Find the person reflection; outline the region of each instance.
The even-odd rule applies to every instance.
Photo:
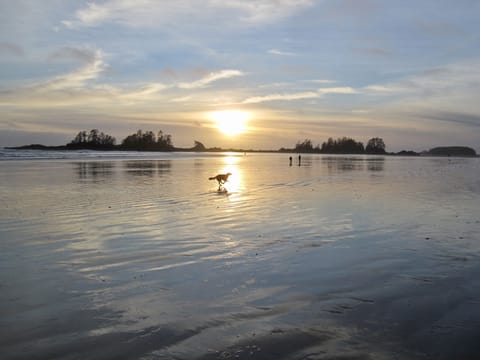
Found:
[[[373,159],[368,162],[368,166],[367,167],[368,171],[379,172],[383,171],[384,169],[384,160],[383,158],[379,158],[377,159]]]

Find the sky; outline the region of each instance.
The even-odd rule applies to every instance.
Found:
[[[71,141],[79,131],[96,128],[121,140],[139,129],[170,134],[176,147],[191,147],[197,140],[210,147],[274,150],[284,147],[294,147],[297,142],[309,138],[316,146],[331,137],[350,137],[365,144],[372,137],[383,137],[388,151],[412,150],[420,151],[437,146],[465,145],[480,150],[480,1],[476,0],[244,0],[117,0],[95,1],[60,0],[0,0],[0,147],[30,144],[61,145]],[[242,114],[246,130],[233,136],[221,132],[216,122],[220,116],[227,122],[229,113],[233,122]]]

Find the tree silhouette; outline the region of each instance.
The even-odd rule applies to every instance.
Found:
[[[164,133],[160,130],[158,133],[157,142],[157,148],[160,150],[165,150],[170,151],[168,150],[173,150],[173,146],[171,138],[171,135],[167,134],[162,134]]]
[[[116,139],[113,137],[102,132],[97,129],[92,129],[88,134],[87,131],[80,131],[71,142],[67,144],[67,148],[78,149],[90,149],[97,150],[95,149],[108,150],[115,148]]]
[[[302,142],[298,141],[295,147],[295,151],[300,152],[313,152],[313,147],[312,143],[310,139],[306,139]]]
[[[158,136],[156,136],[154,132],[150,131],[143,132],[142,130],[138,130],[137,132],[133,134],[128,136],[122,141],[121,148],[126,150],[147,151],[170,151],[174,149],[171,138],[171,135],[165,134],[161,131],[158,132]]]
[[[370,139],[367,144],[365,151],[368,154],[384,154],[386,153],[385,148],[385,144],[382,138],[375,137]]]
[[[362,142],[357,142],[353,139],[345,137],[335,140],[332,138],[330,138],[325,142],[321,146],[320,152],[324,153],[343,154],[359,154],[364,153],[365,150]]]

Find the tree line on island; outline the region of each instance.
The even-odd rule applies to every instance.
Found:
[[[312,141],[310,139],[306,139],[302,142],[297,142],[294,149],[287,149],[283,148],[279,151],[292,151],[306,153],[318,153],[341,154],[386,154],[386,146],[384,140],[378,137],[371,138],[365,147],[362,142],[358,142],[351,138],[343,137],[336,139],[330,138],[325,142],[323,142],[321,146],[317,144],[314,148]]]
[[[145,131],[139,130],[135,133],[130,135],[123,139],[120,145],[116,145],[116,141],[115,137],[105,134],[97,129],[92,129],[88,134],[87,131],[80,131],[71,142],[66,145],[67,149],[81,149],[104,150],[112,150],[116,149],[121,150],[146,151],[173,151],[174,147],[172,141],[171,135],[162,133],[161,129],[156,135],[153,131]]]
[[[13,149],[65,150],[78,150],[82,149],[95,150],[153,151],[175,151],[218,152],[222,151],[257,152],[263,151],[256,150],[211,148],[207,148],[200,142],[195,140],[192,148],[178,148],[173,145],[172,136],[161,131],[156,132],[139,130],[125,138],[117,145],[116,138],[96,129],[88,131],[80,131],[68,144],[61,146],[46,146],[37,144],[15,147]],[[403,150],[397,153],[387,153],[384,139],[377,137],[370,138],[366,145],[351,138],[344,137],[336,139],[330,138],[321,144],[314,146],[310,138],[297,142],[294,148],[282,148],[277,151],[282,152],[309,153],[342,154],[364,154],[416,156],[420,155],[443,156],[476,156],[476,151],[472,148],[461,146],[437,147],[421,153]],[[270,150],[265,152],[274,152]]]
[[[65,146],[69,149],[113,150],[114,149],[136,151],[172,151],[180,149],[174,147],[171,134],[164,134],[161,130],[156,134],[152,131],[137,130],[137,132],[129,135],[117,146],[115,137],[109,135],[96,129],[93,129],[89,132],[85,131],[81,131]],[[297,142],[294,149],[287,149],[283,148],[279,151],[285,151],[307,153],[353,154],[386,154],[386,147],[383,139],[376,137],[370,139],[365,147],[362,142],[358,142],[350,138],[344,137],[336,139],[330,138],[321,145],[313,146],[311,139],[306,139],[302,142]],[[180,150],[207,151],[223,150],[218,148],[207,149],[200,141],[194,141],[194,148],[184,149]]]
[[[429,150],[420,153],[412,151],[403,150],[396,153],[387,153],[384,139],[377,137],[371,138],[365,147],[362,142],[358,142],[351,138],[344,137],[336,139],[331,138],[319,145],[313,146],[311,139],[306,139],[301,142],[297,142],[294,149],[280,149],[280,151],[306,153],[346,154],[367,154],[384,155],[417,156],[423,155],[428,156],[452,156],[473,157],[477,156],[476,151],[470,147],[460,146],[449,146],[435,147]]]

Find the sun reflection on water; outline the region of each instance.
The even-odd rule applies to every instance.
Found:
[[[240,192],[242,184],[242,171],[240,165],[239,167],[240,157],[238,156],[228,155],[223,158],[224,165],[221,169],[221,173],[225,174],[226,173],[231,173],[225,186],[229,193],[236,193]]]

